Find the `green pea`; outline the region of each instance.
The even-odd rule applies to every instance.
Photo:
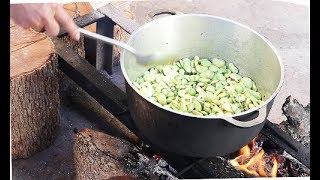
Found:
[[[238,68],[232,63],[228,63],[228,68],[233,72],[231,73],[236,73],[237,75],[238,71]]]
[[[179,74],[184,75],[185,74],[185,70],[183,69],[179,69]],[[190,71],[191,73],[191,69],[190,67]]]
[[[223,93],[225,92],[221,93],[217,96],[220,98],[226,97],[227,95],[227,93]]]
[[[206,87],[206,91],[213,93],[215,92],[215,87],[211,85],[209,85]]]
[[[182,97],[186,94],[186,91],[184,90],[179,90],[178,93],[179,96]]]
[[[230,112],[234,112],[233,111],[230,104],[229,103],[225,103],[221,105],[221,108],[226,111]]]
[[[163,93],[159,93],[157,96],[157,101],[162,105],[163,105],[167,104],[166,97]]]
[[[211,79],[203,78],[199,78],[199,81],[204,83],[208,83],[210,80]]]
[[[191,63],[190,59],[186,58],[184,58],[182,62],[183,62],[182,66],[187,73],[191,73],[192,70]]]
[[[238,81],[242,78],[239,74],[231,73],[229,77],[234,80],[237,81]]]
[[[205,111],[201,111],[199,112],[205,116],[209,114]]]
[[[220,69],[218,67],[214,65],[210,65],[209,68],[209,70],[213,72],[216,72]]]
[[[190,111],[192,112],[192,114],[203,116],[204,115],[200,112],[195,110]]]
[[[166,99],[167,103],[171,103],[173,101],[174,97],[170,96],[172,97],[169,97]]]
[[[239,81],[244,84],[246,88],[251,89],[252,87],[252,80],[251,79],[247,77],[244,77]]]
[[[197,111],[201,111],[202,107],[200,103],[201,102],[195,101],[193,102],[195,110]]]
[[[217,79],[221,81],[225,81],[226,79],[221,73],[217,73],[216,75]]]
[[[212,64],[211,63],[208,59],[201,59],[200,62],[201,65],[207,67],[208,67]]]
[[[139,84],[140,83],[134,82],[133,81],[133,85],[139,89],[141,88]]]
[[[170,103],[170,107],[174,110],[179,110],[179,106],[180,107],[178,102],[174,101],[173,101]]]
[[[167,96],[170,97],[174,97],[174,92],[170,92],[172,91],[168,92]]]
[[[194,110],[194,103],[191,103],[187,105],[187,111],[190,112]]]
[[[202,66],[200,65],[196,65],[198,66],[195,66],[197,72],[200,73],[204,72],[208,70],[208,67]]]
[[[214,58],[212,60],[212,64],[213,64],[218,67],[221,68],[225,66],[225,61],[220,59]]]
[[[194,88],[188,88],[187,93],[193,96],[195,96],[197,92]]]
[[[257,91],[257,88],[255,82],[252,82],[252,90]]]

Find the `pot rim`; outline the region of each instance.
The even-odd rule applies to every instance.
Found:
[[[231,118],[249,114],[255,111],[259,111],[259,109],[267,105],[270,101],[274,99],[279,92],[283,84],[284,78],[284,68],[282,60],[278,52],[274,46],[263,36],[248,26],[227,18],[206,14],[200,14],[192,13],[190,14],[181,14],[163,17],[153,20],[141,26],[131,34],[127,41],[127,43],[131,41],[135,35],[144,29],[160,21],[166,21],[166,19],[173,18],[178,19],[184,17],[192,16],[201,17],[206,17],[218,19],[231,23],[244,28],[260,37],[272,50],[275,54],[279,62],[280,68],[280,73],[281,75],[279,83],[276,89],[268,99],[263,102],[263,103],[256,107],[240,113],[229,115],[218,115],[212,116],[208,115],[204,116],[196,115],[189,113],[174,110],[163,106],[159,103],[151,101],[150,99],[143,96],[139,91],[133,84],[129,78],[125,70],[124,65],[124,56],[125,50],[122,50],[120,57],[120,65],[122,73],[128,85],[137,93],[143,98],[147,101],[156,106],[170,112],[184,116],[193,117],[198,120],[199,118],[204,119],[218,119]],[[267,119],[268,113],[266,117]]]

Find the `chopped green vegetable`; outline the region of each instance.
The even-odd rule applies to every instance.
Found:
[[[255,82],[248,77],[241,76],[238,69],[234,64],[221,59],[213,58],[211,61],[205,58],[200,58],[196,56],[192,59],[184,58],[172,64],[161,65],[151,68],[145,72],[132,83],[139,91],[142,95],[148,98],[153,102],[157,102],[165,107],[170,108],[174,110],[201,116],[207,116],[235,114],[245,111],[258,106],[264,102]]]

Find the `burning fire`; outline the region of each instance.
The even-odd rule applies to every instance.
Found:
[[[272,162],[273,166],[272,167],[268,172],[268,168],[266,166],[266,161],[264,157],[265,152],[264,151],[264,150],[256,146],[256,143],[255,138],[251,143],[245,146],[239,150],[239,156],[238,156],[234,159],[229,161],[229,163],[237,169],[242,171],[248,174],[258,177],[277,177],[278,163],[275,157],[272,157]],[[250,146],[251,144],[251,148],[250,150]]]

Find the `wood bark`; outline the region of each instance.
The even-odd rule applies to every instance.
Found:
[[[107,179],[160,179],[164,178],[173,179],[177,179],[170,173],[161,168],[154,159],[150,159],[141,152],[132,144],[124,140],[110,136],[104,133],[89,129],[81,129],[76,136],[74,147],[74,159],[77,179],[79,180],[96,179],[94,180]]]
[[[12,159],[22,158],[26,158],[33,154],[42,150],[49,146],[54,139],[59,128],[60,122],[59,108],[58,79],[56,75],[58,68],[57,56],[54,52],[54,46],[51,40],[44,34],[35,32],[31,30],[24,29],[16,25],[11,20],[10,25],[10,101],[11,129]]]

